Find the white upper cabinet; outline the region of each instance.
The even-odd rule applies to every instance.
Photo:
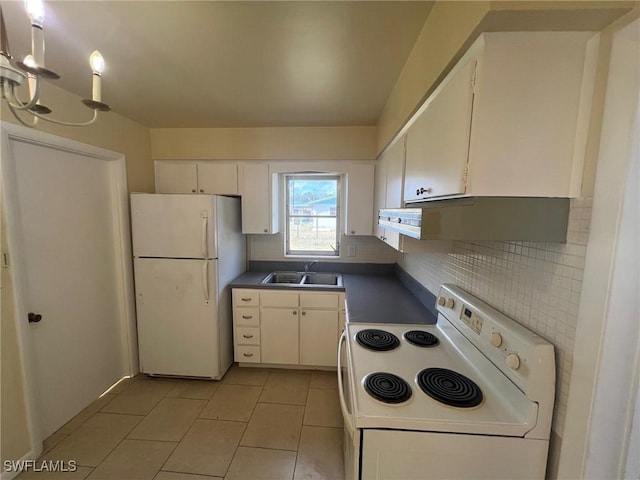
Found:
[[[403,183],[405,164],[405,144],[406,136],[403,137],[397,141],[381,156],[376,169],[376,210],[374,216],[374,221],[377,224],[378,214],[378,210],[384,208],[401,208],[403,197]],[[402,238],[398,232],[382,227],[378,225],[377,228],[377,236],[383,241],[397,250],[402,250]]]
[[[507,196],[574,197],[580,195],[586,141],[591,109],[598,43],[598,37],[589,32],[500,32],[483,34],[474,44],[419,110],[415,119],[407,130],[407,151],[404,200],[408,202],[451,196]]]
[[[465,192],[464,173],[467,163],[467,158],[473,100],[473,80],[476,63],[472,58],[457,66],[455,71],[446,78],[426,103],[426,108],[407,132],[406,151],[406,172],[404,197],[406,201],[411,201],[434,197],[460,194]]]
[[[374,203],[374,178],[375,166],[373,163],[365,164],[356,164],[349,165],[349,171],[347,175],[346,198],[346,224],[345,235],[372,235],[373,231],[373,219],[370,213],[371,207]]]
[[[278,187],[278,179],[276,174],[271,174],[269,165],[265,163],[247,163],[239,166],[239,190],[242,197],[242,232],[246,234],[273,234],[279,232]]]
[[[379,225],[378,224],[378,211],[386,207],[387,170],[387,163],[388,163],[386,154],[379,159],[375,169],[374,194],[374,208],[373,212],[374,234],[379,238],[384,241],[385,228]]]
[[[155,162],[155,189],[156,193],[197,193],[198,186],[197,167],[197,163],[179,162]]]
[[[238,195],[238,183],[237,164],[233,163],[203,162],[184,162],[156,161],[155,166],[155,193],[182,193],[205,194]]]
[[[198,175],[198,192],[205,194],[238,195],[238,168],[236,163],[215,163],[200,163],[197,165]]]

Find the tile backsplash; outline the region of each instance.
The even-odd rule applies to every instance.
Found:
[[[450,253],[414,253],[398,254],[398,264],[408,273],[436,295],[441,283],[453,283],[483,300],[554,344],[556,352],[557,372],[556,395],[553,430],[562,438],[571,374],[573,352],[592,204],[592,198],[579,198],[571,200],[567,243],[503,242],[478,241],[474,242],[454,241]]]

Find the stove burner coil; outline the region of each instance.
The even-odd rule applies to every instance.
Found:
[[[447,405],[462,408],[470,408],[479,405],[483,400],[483,395],[479,387],[470,379],[454,371],[441,368],[428,368],[421,371],[418,375],[417,382],[424,393],[437,400]]]
[[[380,351],[388,351],[397,348],[400,344],[399,339],[391,333],[382,330],[374,329],[367,329],[361,331],[356,334],[356,341],[362,346],[371,350]]]
[[[375,372],[366,376],[364,380],[364,388],[371,396],[385,403],[394,404],[402,403],[410,399],[412,395],[411,386],[401,378],[393,374],[382,372]]]
[[[417,346],[422,347],[433,347],[439,345],[439,339],[434,335],[428,332],[420,330],[411,330],[404,333],[404,338],[410,343]]]

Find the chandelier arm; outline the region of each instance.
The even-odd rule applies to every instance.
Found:
[[[24,102],[18,98],[15,87],[11,86],[9,89],[10,95],[8,99],[8,103],[14,108],[18,110],[28,110],[32,108],[37,102],[39,98],[40,89],[40,85],[39,78],[35,76],[35,86],[34,91],[32,97],[28,102]],[[14,103],[12,103],[12,99]]]
[[[33,123],[28,123],[21,118],[18,114],[16,110],[12,105],[11,103],[7,102],[10,110],[14,117],[23,125],[29,128],[33,128],[37,125],[38,121],[37,117],[33,119]]]
[[[56,124],[66,126],[87,126],[92,124],[97,120],[98,110],[93,110],[93,115],[91,119],[85,122],[80,122],[76,123],[72,122],[67,122],[56,120],[47,116],[39,114],[35,112],[29,111],[30,114],[37,118]]]

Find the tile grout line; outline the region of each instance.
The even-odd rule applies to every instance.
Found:
[[[164,467],[176,450],[179,445],[184,439],[195,423],[200,417],[199,417],[202,412],[206,407],[211,400],[219,390],[221,383],[220,379],[220,383],[212,394],[202,407],[182,436],[176,443],[175,446],[167,457],[154,476],[154,478],[162,471]],[[162,398],[182,398],[180,397],[168,397],[166,396]],[[174,472],[184,474],[189,472]]]
[[[230,468],[236,456],[241,445],[242,440],[248,428],[250,422],[254,414],[258,404],[260,396],[261,396],[265,386],[271,376],[271,372],[270,370],[265,380],[264,385],[260,386],[261,390],[259,395],[254,406],[240,438],[235,448],[234,453],[228,465],[223,478],[225,478],[229,473]]]

